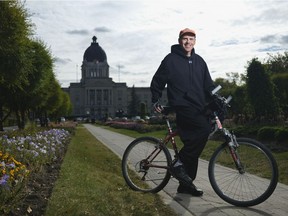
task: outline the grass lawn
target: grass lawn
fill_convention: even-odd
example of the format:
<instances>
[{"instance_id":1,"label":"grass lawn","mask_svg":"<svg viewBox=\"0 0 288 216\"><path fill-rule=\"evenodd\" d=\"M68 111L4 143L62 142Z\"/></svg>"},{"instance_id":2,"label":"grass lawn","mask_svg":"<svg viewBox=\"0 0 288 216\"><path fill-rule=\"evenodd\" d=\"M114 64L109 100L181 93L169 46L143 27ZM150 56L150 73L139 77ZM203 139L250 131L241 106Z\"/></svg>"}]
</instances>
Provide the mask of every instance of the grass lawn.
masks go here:
<instances>
[{"instance_id":1,"label":"grass lawn","mask_svg":"<svg viewBox=\"0 0 288 216\"><path fill-rule=\"evenodd\" d=\"M124 181L121 171L121 161L113 152L108 149L83 127L78 126L75 134L70 143L62 165L59 177L53 189L52 195L49 201L45 216L81 215L120 216L133 215L137 216L141 215L154 216L152 215L167 216L176 215L170 207L164 204L158 194L144 193L137 192L130 190Z\"/></svg>"}]
</instances>

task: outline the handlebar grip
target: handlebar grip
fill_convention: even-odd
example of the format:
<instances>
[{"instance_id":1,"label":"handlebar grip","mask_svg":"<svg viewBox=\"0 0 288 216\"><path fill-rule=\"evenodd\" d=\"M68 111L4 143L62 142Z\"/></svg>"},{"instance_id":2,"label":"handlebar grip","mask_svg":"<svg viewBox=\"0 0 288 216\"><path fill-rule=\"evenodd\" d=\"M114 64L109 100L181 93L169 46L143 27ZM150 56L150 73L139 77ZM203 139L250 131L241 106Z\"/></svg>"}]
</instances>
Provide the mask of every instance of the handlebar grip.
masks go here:
<instances>
[{"instance_id":1,"label":"handlebar grip","mask_svg":"<svg viewBox=\"0 0 288 216\"><path fill-rule=\"evenodd\" d=\"M226 100L227 105L232 99L232 96L230 94L229 96Z\"/></svg>"},{"instance_id":2,"label":"handlebar grip","mask_svg":"<svg viewBox=\"0 0 288 216\"><path fill-rule=\"evenodd\" d=\"M223 87L220 85L219 84L216 88L211 91L211 94L213 95L217 94L215 93L217 92Z\"/></svg>"}]
</instances>

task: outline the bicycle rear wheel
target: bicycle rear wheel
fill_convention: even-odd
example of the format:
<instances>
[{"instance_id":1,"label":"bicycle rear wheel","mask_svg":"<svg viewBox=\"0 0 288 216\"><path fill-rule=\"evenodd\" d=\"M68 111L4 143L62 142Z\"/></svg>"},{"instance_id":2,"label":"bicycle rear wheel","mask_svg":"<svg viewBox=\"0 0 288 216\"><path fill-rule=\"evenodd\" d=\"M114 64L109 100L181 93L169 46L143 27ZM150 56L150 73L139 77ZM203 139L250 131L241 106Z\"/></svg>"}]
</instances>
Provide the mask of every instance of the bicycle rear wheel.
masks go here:
<instances>
[{"instance_id":1,"label":"bicycle rear wheel","mask_svg":"<svg viewBox=\"0 0 288 216\"><path fill-rule=\"evenodd\" d=\"M122 173L125 180L129 187L134 190L145 192L151 192L156 193L163 189L167 184L171 176L168 168L172 162L171 156L168 149L160 143L158 139L151 137L143 137L135 139L132 143L131 142L125 151L122 158Z\"/></svg>"},{"instance_id":2,"label":"bicycle rear wheel","mask_svg":"<svg viewBox=\"0 0 288 216\"><path fill-rule=\"evenodd\" d=\"M268 199L275 190L278 180L278 166L270 150L262 144L254 140L246 138L238 138L237 141L239 145L236 151L239 158L244 169L240 171L236 168L234 161L230 153L227 145L223 144L217 148L210 160L208 172L210 182L214 190L218 195L220 197L227 202L234 205L244 207L256 205L261 203Z\"/></svg>"}]
</instances>

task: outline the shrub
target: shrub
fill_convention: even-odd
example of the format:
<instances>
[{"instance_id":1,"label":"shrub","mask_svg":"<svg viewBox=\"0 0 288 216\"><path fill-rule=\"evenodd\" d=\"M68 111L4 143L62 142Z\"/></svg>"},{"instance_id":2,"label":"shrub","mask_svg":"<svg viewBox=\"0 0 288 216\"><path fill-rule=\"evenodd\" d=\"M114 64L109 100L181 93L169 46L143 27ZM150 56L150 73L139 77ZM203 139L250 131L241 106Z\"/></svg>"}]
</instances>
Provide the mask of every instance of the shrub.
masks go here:
<instances>
[{"instance_id":1,"label":"shrub","mask_svg":"<svg viewBox=\"0 0 288 216\"><path fill-rule=\"evenodd\" d=\"M233 131L236 135L236 136L240 137L241 136L256 137L257 133L259 129L259 127L252 126L254 127L248 126L237 126L239 127L234 127L230 130Z\"/></svg>"},{"instance_id":2,"label":"shrub","mask_svg":"<svg viewBox=\"0 0 288 216\"><path fill-rule=\"evenodd\" d=\"M282 129L278 129L275 133L275 138L277 142L279 142L288 141L288 128L280 128Z\"/></svg>"},{"instance_id":3,"label":"shrub","mask_svg":"<svg viewBox=\"0 0 288 216\"><path fill-rule=\"evenodd\" d=\"M275 134L278 129L278 128L266 126L267 127L263 127L259 129L257 134L257 138L261 140L266 140L270 141L275 140Z\"/></svg>"}]
</instances>

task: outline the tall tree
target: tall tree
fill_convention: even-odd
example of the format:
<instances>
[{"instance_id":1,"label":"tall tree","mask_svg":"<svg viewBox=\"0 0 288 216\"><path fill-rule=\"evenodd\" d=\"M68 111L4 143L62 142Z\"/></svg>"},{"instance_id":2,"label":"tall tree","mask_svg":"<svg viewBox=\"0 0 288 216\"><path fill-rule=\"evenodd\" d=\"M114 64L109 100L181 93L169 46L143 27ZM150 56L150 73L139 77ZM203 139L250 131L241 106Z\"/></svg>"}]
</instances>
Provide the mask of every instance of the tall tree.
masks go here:
<instances>
[{"instance_id":1,"label":"tall tree","mask_svg":"<svg viewBox=\"0 0 288 216\"><path fill-rule=\"evenodd\" d=\"M258 59L254 58L248 63L247 72L247 91L249 99L254 111L254 115L259 121L261 117L275 118L279 113L279 105L274 93L274 86L268 74L264 69L264 67Z\"/></svg>"},{"instance_id":2,"label":"tall tree","mask_svg":"<svg viewBox=\"0 0 288 216\"><path fill-rule=\"evenodd\" d=\"M140 105L140 116L143 120L147 114L147 105L143 102L141 102Z\"/></svg>"},{"instance_id":3,"label":"tall tree","mask_svg":"<svg viewBox=\"0 0 288 216\"><path fill-rule=\"evenodd\" d=\"M130 102L128 106L128 113L131 117L133 116L137 116L139 113L140 101L136 93L134 85L133 86L131 90L131 98Z\"/></svg>"},{"instance_id":4,"label":"tall tree","mask_svg":"<svg viewBox=\"0 0 288 216\"><path fill-rule=\"evenodd\" d=\"M280 102L280 106L283 113L285 120L288 116L288 53L287 51L282 54L279 53L275 55L269 54L269 57L265 65L267 69L271 75L272 80L276 87L276 96L279 100Z\"/></svg>"},{"instance_id":5,"label":"tall tree","mask_svg":"<svg viewBox=\"0 0 288 216\"><path fill-rule=\"evenodd\" d=\"M67 116L71 114L72 110L72 106L70 98L68 94L68 93L65 92L61 90L59 91L60 95L60 99L59 102L53 111L54 112L49 111L49 114L56 119L62 116Z\"/></svg>"},{"instance_id":6,"label":"tall tree","mask_svg":"<svg viewBox=\"0 0 288 216\"><path fill-rule=\"evenodd\" d=\"M276 87L275 96L279 99L280 105L280 107L283 113L284 117L284 119L287 119L288 117L288 73L276 73L278 74L273 74L271 78Z\"/></svg>"},{"instance_id":7,"label":"tall tree","mask_svg":"<svg viewBox=\"0 0 288 216\"><path fill-rule=\"evenodd\" d=\"M277 73L288 73L288 51L287 51L282 55L279 53L275 55L269 54L268 53L269 57L266 65L268 71L274 74Z\"/></svg>"},{"instance_id":8,"label":"tall tree","mask_svg":"<svg viewBox=\"0 0 288 216\"><path fill-rule=\"evenodd\" d=\"M0 100L0 130L3 130L3 122L8 115L5 115L2 107L6 105L6 101L12 97L9 97L17 91L17 89L22 88L23 83L27 82L26 77L27 68L31 67L30 66L30 61L26 58L25 54L26 48L25 44L27 43L28 38L32 33L32 24L28 19L28 15L27 11L24 6L20 1L13 0L11 1L0 1L0 46L0 93L1 91ZM10 113L8 110L8 114Z\"/></svg>"},{"instance_id":9,"label":"tall tree","mask_svg":"<svg viewBox=\"0 0 288 216\"><path fill-rule=\"evenodd\" d=\"M31 66L27 73L27 83L22 84L21 88L18 88L17 93L11 95L11 102L9 105L12 110L16 113L19 128L24 128L27 117L28 111L38 111L47 104L48 97L51 92L47 92L48 88L51 84L49 76L54 76L53 71L53 61L50 52L46 47L42 41L38 40L32 40L26 44L27 50L25 54L31 62ZM42 113L41 115L37 117L42 117Z\"/></svg>"}]
</instances>

